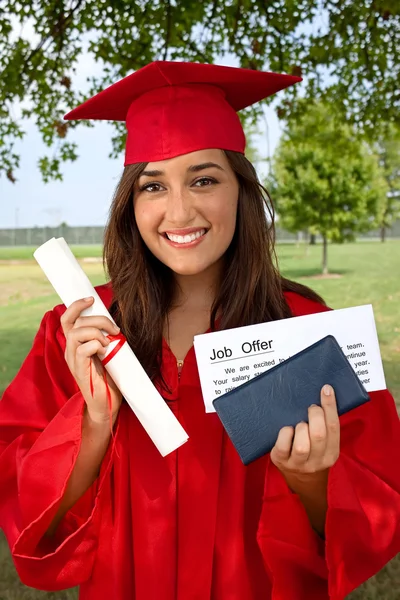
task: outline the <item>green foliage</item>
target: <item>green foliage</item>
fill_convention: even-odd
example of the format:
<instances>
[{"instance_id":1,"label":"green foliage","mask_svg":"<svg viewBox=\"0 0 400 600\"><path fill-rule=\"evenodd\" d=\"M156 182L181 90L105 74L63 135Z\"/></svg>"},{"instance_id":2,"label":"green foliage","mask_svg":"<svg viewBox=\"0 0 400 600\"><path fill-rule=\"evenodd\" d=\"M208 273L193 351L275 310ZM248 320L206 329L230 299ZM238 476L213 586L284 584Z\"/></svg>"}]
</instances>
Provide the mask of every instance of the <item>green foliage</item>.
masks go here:
<instances>
[{"instance_id":1,"label":"green foliage","mask_svg":"<svg viewBox=\"0 0 400 600\"><path fill-rule=\"evenodd\" d=\"M324 97L337 104L344 115L365 132L375 132L382 121L394 121L398 115L400 68L400 6L397 0L297 0L205 0L195 2L188 0L2 0L0 7L0 172L14 182L20 158L13 148L15 141L24 135L24 119L33 119L47 145L56 148L52 155L38 160L44 179L61 178L62 162L76 159L76 148L67 145L66 139L71 129L88 123L63 123L62 116L85 98L74 86L74 75L79 69L79 59L87 50L102 67L102 76L91 78L90 95L153 60L162 59L213 62L231 52L241 66L303 75L306 80L302 91L307 99ZM297 117L303 105L297 102L298 91L296 87L282 94L278 113L281 118ZM124 131L118 126L113 141L112 156L119 155L124 142Z\"/></svg>"},{"instance_id":2,"label":"green foliage","mask_svg":"<svg viewBox=\"0 0 400 600\"><path fill-rule=\"evenodd\" d=\"M371 150L356 134L353 127L340 121L334 113L324 104L319 103L310 106L296 123L291 123L286 133L282 137L274 157L271 184L272 197L276 203L281 225L292 232L307 230L314 234L319 233L324 239L337 242L354 239L356 233L368 231L378 225L382 217L386 200L387 187L381 173L376 156Z\"/></svg>"},{"instance_id":3,"label":"green foliage","mask_svg":"<svg viewBox=\"0 0 400 600\"><path fill-rule=\"evenodd\" d=\"M380 224L382 229L390 227L393 222L400 217L400 130L393 125L387 127L378 140L375 146L383 173L388 189L384 210Z\"/></svg>"},{"instance_id":4,"label":"green foliage","mask_svg":"<svg viewBox=\"0 0 400 600\"><path fill-rule=\"evenodd\" d=\"M254 165L256 165L264 160L258 149L257 144L255 140L255 136L258 132L255 126L248 123L244 125L246 140L245 155L248 160Z\"/></svg>"}]
</instances>

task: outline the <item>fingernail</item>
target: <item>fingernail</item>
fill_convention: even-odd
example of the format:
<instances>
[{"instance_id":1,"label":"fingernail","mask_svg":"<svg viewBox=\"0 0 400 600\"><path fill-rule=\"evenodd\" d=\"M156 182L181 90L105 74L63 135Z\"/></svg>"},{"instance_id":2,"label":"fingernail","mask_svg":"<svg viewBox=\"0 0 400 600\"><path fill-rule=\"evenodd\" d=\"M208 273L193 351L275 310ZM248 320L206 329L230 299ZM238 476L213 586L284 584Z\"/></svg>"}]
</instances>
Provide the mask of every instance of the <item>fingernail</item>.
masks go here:
<instances>
[{"instance_id":1,"label":"fingernail","mask_svg":"<svg viewBox=\"0 0 400 600\"><path fill-rule=\"evenodd\" d=\"M316 404L312 404L312 406L311 404L309 408L318 407L318 405Z\"/></svg>"},{"instance_id":2,"label":"fingernail","mask_svg":"<svg viewBox=\"0 0 400 600\"><path fill-rule=\"evenodd\" d=\"M330 385L326 384L325 386L324 384L323 393L327 396L328 396L332 394L332 387Z\"/></svg>"},{"instance_id":3,"label":"fingernail","mask_svg":"<svg viewBox=\"0 0 400 600\"><path fill-rule=\"evenodd\" d=\"M85 297L84 300L85 302L89 302L94 298L92 297Z\"/></svg>"},{"instance_id":4,"label":"fingernail","mask_svg":"<svg viewBox=\"0 0 400 600\"><path fill-rule=\"evenodd\" d=\"M114 323L114 329L119 332L120 330L120 328L116 325Z\"/></svg>"}]
</instances>

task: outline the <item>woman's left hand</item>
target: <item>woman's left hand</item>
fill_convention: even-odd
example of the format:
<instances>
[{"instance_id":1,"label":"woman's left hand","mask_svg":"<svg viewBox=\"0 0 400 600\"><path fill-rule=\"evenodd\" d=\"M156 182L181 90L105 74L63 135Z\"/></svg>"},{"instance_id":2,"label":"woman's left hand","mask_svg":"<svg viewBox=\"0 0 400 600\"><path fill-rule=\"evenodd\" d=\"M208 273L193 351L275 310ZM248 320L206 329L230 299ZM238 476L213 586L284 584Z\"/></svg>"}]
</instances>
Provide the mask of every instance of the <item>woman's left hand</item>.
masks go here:
<instances>
[{"instance_id":1,"label":"woman's left hand","mask_svg":"<svg viewBox=\"0 0 400 600\"><path fill-rule=\"evenodd\" d=\"M321 475L329 469L338 460L340 449L340 424L334 391L331 386L324 386L321 391L321 406L313 405L309 407L309 423L301 422L295 428L288 426L281 429L275 445L270 454L271 460L284 475L301 479Z\"/></svg>"}]
</instances>

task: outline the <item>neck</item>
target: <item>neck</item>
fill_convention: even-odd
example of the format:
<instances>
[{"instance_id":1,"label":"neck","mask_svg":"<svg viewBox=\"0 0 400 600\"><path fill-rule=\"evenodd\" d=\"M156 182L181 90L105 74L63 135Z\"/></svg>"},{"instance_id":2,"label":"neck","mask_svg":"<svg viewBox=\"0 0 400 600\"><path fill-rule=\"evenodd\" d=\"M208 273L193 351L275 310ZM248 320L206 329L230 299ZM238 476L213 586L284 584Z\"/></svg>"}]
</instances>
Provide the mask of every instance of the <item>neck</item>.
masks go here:
<instances>
[{"instance_id":1,"label":"neck","mask_svg":"<svg viewBox=\"0 0 400 600\"><path fill-rule=\"evenodd\" d=\"M192 311L210 311L216 295L221 271L221 264L218 262L206 270L198 274L192 275L188 275L174 274L176 286L173 302L172 309L179 308Z\"/></svg>"}]
</instances>

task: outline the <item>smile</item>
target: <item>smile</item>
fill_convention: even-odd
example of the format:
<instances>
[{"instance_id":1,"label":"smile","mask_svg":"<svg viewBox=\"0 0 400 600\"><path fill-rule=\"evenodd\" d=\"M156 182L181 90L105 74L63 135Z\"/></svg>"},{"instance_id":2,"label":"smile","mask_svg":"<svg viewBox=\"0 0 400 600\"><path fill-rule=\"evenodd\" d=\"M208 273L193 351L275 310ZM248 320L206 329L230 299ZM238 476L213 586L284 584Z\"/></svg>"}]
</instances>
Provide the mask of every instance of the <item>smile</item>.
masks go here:
<instances>
[{"instance_id":1,"label":"smile","mask_svg":"<svg viewBox=\"0 0 400 600\"><path fill-rule=\"evenodd\" d=\"M165 232L165 238L169 241L174 243L172 244L185 245L192 244L203 238L207 231L206 229L199 229L199 231L186 235L178 235L171 233Z\"/></svg>"}]
</instances>

